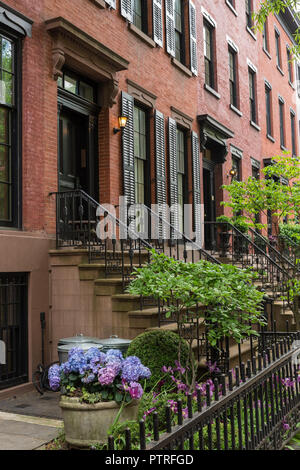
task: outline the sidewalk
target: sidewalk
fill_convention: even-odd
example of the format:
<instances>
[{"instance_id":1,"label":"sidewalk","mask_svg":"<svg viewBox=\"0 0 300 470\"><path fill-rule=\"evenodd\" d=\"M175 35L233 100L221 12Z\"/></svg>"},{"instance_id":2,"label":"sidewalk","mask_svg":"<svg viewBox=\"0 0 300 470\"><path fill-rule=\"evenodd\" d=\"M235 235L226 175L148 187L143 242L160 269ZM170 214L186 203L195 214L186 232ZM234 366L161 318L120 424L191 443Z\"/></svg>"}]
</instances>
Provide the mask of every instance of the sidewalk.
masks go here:
<instances>
[{"instance_id":1,"label":"sidewalk","mask_svg":"<svg viewBox=\"0 0 300 470\"><path fill-rule=\"evenodd\" d=\"M41 448L46 444L57 437L63 424L62 421L58 420L21 415L10 413L0 412L0 450L32 450Z\"/></svg>"}]
</instances>

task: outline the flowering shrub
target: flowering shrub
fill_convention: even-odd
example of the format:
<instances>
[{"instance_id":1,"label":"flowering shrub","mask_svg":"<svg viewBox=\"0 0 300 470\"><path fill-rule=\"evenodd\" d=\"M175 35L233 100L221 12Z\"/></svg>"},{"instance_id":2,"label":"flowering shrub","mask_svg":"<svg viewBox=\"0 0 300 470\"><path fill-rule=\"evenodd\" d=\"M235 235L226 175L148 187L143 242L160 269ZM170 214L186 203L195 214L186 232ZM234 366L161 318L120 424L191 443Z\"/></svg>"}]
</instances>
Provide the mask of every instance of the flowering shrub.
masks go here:
<instances>
[{"instance_id":1,"label":"flowering shrub","mask_svg":"<svg viewBox=\"0 0 300 470\"><path fill-rule=\"evenodd\" d=\"M51 389L55 391L61 390L62 394L80 397L83 402L94 403L101 401L109 401L114 400L118 403L131 401L133 399L140 399L144 392L142 386L139 382L144 379L148 379L151 375L150 370L142 364L139 358L135 356L130 356L124 359L120 350L110 350L105 354L96 348L91 348L86 352L78 348L74 348L69 351L68 361L60 365L55 364L49 370L48 378Z\"/></svg>"}]
</instances>

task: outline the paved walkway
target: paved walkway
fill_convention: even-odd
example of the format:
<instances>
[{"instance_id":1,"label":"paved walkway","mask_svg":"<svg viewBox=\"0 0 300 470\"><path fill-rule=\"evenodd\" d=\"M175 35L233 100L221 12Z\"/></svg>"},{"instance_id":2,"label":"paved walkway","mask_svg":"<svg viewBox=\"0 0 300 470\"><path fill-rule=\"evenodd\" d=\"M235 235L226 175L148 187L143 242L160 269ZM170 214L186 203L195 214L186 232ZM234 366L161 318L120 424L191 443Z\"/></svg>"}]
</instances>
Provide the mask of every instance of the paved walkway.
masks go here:
<instances>
[{"instance_id":1,"label":"paved walkway","mask_svg":"<svg viewBox=\"0 0 300 470\"><path fill-rule=\"evenodd\" d=\"M0 450L31 450L38 449L57 437L62 426L62 421L58 420L13 414L13 413L0 412Z\"/></svg>"}]
</instances>

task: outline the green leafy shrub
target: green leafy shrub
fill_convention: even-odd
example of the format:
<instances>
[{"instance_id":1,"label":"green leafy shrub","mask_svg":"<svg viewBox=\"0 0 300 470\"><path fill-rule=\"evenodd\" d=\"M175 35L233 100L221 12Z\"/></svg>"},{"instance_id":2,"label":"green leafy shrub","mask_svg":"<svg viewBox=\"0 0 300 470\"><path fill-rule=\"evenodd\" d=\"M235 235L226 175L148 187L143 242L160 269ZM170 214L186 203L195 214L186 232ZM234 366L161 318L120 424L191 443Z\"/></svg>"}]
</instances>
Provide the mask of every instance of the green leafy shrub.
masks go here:
<instances>
[{"instance_id":1,"label":"green leafy shrub","mask_svg":"<svg viewBox=\"0 0 300 470\"><path fill-rule=\"evenodd\" d=\"M162 369L163 366L169 366L173 367L175 362L178 358L179 345L181 341L181 355L180 362L185 368L189 355L189 349L185 340L180 338L176 333L164 330L154 330L150 331L146 331L135 338L130 345L127 354L130 356L137 356L145 366L149 368L152 374L150 378L147 381L147 388L148 390L154 387L155 385L163 376ZM171 379L166 379L166 386L172 385Z\"/></svg>"},{"instance_id":2,"label":"green leafy shrub","mask_svg":"<svg viewBox=\"0 0 300 470\"><path fill-rule=\"evenodd\" d=\"M291 240L299 244L300 242L300 224L280 224L279 228L280 230L280 238L285 242L288 244L288 241Z\"/></svg>"}]
</instances>

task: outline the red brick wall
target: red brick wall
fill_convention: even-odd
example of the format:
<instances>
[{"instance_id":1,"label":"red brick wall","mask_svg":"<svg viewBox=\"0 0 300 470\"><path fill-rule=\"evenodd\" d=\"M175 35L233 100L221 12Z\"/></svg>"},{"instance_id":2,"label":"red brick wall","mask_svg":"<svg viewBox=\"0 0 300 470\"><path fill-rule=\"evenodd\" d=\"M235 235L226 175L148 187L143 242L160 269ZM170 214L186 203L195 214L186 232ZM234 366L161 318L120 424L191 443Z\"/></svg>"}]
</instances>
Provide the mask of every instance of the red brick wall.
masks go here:
<instances>
[{"instance_id":1,"label":"red brick wall","mask_svg":"<svg viewBox=\"0 0 300 470\"><path fill-rule=\"evenodd\" d=\"M125 20L121 17L119 1L116 10L101 9L92 0L43 0L7 0L7 4L34 20L32 38L26 38L24 42L23 88L23 223L26 230L55 232L55 207L53 197L49 197L49 192L57 190L57 83L52 79L51 38L43 26L46 20L60 15L129 61L128 70L118 73L120 91L114 107L101 111L99 118L99 174L100 198L102 202L118 203L118 197L122 192L122 171L121 136L112 134L120 111L120 92L127 89L127 77L157 96L156 107L167 117L171 115L171 105L194 118L192 130L199 131L196 120L198 114L209 114L236 133L231 143L243 150L242 177L247 178L251 173L250 156L260 160L265 156L273 155L279 152L278 92L286 99L286 146L291 149L289 107L297 108L292 97L293 90L288 83L285 43L289 40L276 19L270 18L269 25L271 61L263 52L261 34L257 33L257 41L247 32L244 2L236 1L237 18L225 2L221 7L210 0L196 1L197 19L199 77L189 77L172 64L165 46L152 48L129 30ZM204 89L203 24L202 5L216 21L217 89L221 96L219 100ZM241 117L229 108L229 81L227 33L238 46L239 89ZM258 121L261 131L257 131L250 123L248 70L247 57L257 68ZM275 144L266 139L265 115L264 78L268 79L273 87L273 116ZM277 71L275 63L274 21L281 32L282 57L284 77ZM227 176L231 166L231 154L221 169L224 184L231 181ZM163 10L163 24L165 29L165 14Z\"/></svg>"}]
</instances>

